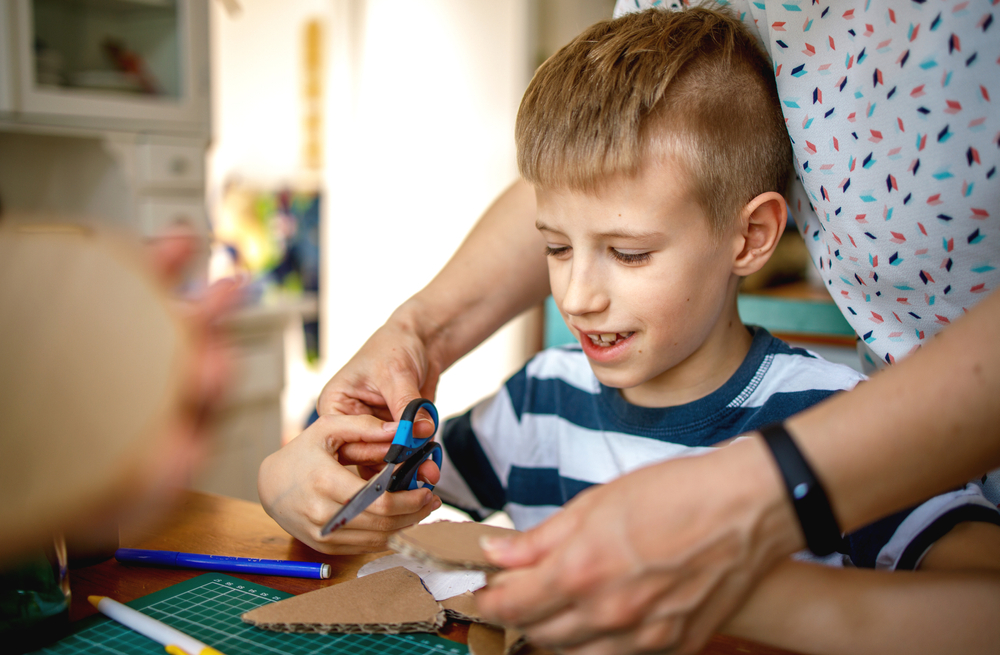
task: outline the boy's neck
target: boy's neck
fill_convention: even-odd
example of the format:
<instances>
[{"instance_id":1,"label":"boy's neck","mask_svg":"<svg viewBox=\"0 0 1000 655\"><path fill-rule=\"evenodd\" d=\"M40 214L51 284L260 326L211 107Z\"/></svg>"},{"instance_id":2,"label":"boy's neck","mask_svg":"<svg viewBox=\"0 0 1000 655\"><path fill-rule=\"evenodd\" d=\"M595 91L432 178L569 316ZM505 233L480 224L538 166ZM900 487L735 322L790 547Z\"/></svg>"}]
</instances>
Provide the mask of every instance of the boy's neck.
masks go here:
<instances>
[{"instance_id":1,"label":"boy's neck","mask_svg":"<svg viewBox=\"0 0 1000 655\"><path fill-rule=\"evenodd\" d=\"M699 348L682 362L639 386L620 390L623 398L631 404L646 407L670 407L684 405L705 397L722 387L740 367L749 352L754 337L740 319L734 299L731 311L717 322L711 334Z\"/></svg>"}]
</instances>

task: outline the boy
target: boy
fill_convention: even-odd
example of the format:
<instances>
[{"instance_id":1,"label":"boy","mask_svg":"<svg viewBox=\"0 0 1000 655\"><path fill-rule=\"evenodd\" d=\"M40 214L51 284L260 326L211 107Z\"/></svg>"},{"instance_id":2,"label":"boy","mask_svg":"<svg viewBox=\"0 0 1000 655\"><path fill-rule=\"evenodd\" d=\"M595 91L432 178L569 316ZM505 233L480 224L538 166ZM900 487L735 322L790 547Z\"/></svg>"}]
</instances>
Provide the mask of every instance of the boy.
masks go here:
<instances>
[{"instance_id":1,"label":"boy","mask_svg":"<svg viewBox=\"0 0 1000 655\"><path fill-rule=\"evenodd\" d=\"M479 517L502 508L520 530L535 526L590 485L606 482L651 463L696 453L795 413L863 379L851 369L826 362L741 323L736 303L740 279L760 269L771 255L785 227L787 212L782 193L790 171L790 149L768 61L739 20L706 9L670 12L653 10L594 25L540 67L521 102L516 131L520 172L536 188L538 228L546 240L552 295L580 347L551 349L536 356L495 395L442 427L445 461L436 491L449 502ZM392 499L398 511L382 507L383 520L364 519L367 536L334 533L322 542L315 535L336 504L323 504L319 487L303 491L298 480L320 479L286 463L299 462L315 471L324 465L311 448L325 437L309 430L261 466L260 496L270 514L297 537L325 551L359 543L413 520L431 506L429 495ZM962 522L962 546L942 552L963 552L969 532L995 537L1000 515L974 488L950 493L849 538L853 561L883 568L917 567L939 534ZM849 578L810 578L811 572L784 568L730 625L745 636L779 643L790 616L807 603L779 603L799 590L888 588ZM825 625L827 636L860 627L846 619ZM776 606L787 622L767 621ZM362 417L340 417L345 428Z\"/></svg>"}]
</instances>

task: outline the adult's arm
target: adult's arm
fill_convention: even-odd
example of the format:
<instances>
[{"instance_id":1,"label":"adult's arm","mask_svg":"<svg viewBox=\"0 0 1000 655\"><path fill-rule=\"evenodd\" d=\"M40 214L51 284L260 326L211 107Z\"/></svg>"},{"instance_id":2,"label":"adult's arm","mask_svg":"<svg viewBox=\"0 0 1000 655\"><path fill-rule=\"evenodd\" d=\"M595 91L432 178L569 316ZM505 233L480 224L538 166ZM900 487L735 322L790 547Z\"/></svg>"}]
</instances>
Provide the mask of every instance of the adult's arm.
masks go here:
<instances>
[{"instance_id":1,"label":"adult's arm","mask_svg":"<svg viewBox=\"0 0 1000 655\"><path fill-rule=\"evenodd\" d=\"M953 653L996 652L1000 644L1000 626L995 619L1000 609L1000 527L986 523L964 523L932 548L931 554L942 547L957 551L952 557L941 554L939 566L931 565L929 554L919 571L886 572L862 569L838 569L788 560L778 564L757 586L746 603L723 628L723 632L799 652L817 655L889 655L895 653Z\"/></svg>"},{"instance_id":2,"label":"adult's arm","mask_svg":"<svg viewBox=\"0 0 1000 655\"><path fill-rule=\"evenodd\" d=\"M1000 340L997 328L1000 323L1000 291L994 291L960 320L942 331L918 352L878 374L849 394L841 394L790 419L786 424L831 494L831 501L842 530L848 532L1000 466Z\"/></svg>"},{"instance_id":3,"label":"adult's arm","mask_svg":"<svg viewBox=\"0 0 1000 655\"><path fill-rule=\"evenodd\" d=\"M440 373L480 343L510 319L542 301L548 292L548 276L541 239L534 226L535 212L534 192L527 183L518 179L488 209L444 268L425 288L403 303L323 389L318 402L318 413L373 414L385 420L398 419L409 400L421 396L433 399Z\"/></svg>"},{"instance_id":4,"label":"adult's arm","mask_svg":"<svg viewBox=\"0 0 1000 655\"><path fill-rule=\"evenodd\" d=\"M531 638L575 652L620 653L676 646L678 652L696 652L743 601L775 563L806 545L773 460L760 438L740 440L705 456L674 460L648 467L578 496L560 513L523 536L486 545L493 562L512 569L496 576L478 598L485 616L522 628ZM858 386L788 420L787 426L824 484L842 530L849 531L1000 466L1000 343L995 330L1000 321L1000 292L995 292L914 355Z\"/></svg>"}]
</instances>

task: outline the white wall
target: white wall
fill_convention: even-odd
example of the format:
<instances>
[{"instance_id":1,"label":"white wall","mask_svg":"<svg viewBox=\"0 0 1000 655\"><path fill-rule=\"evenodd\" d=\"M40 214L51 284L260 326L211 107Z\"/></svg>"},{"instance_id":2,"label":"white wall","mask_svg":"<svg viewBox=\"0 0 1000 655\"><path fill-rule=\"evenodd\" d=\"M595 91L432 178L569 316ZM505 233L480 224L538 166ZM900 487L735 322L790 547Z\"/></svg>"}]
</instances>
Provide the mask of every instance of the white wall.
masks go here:
<instances>
[{"instance_id":1,"label":"white wall","mask_svg":"<svg viewBox=\"0 0 1000 655\"><path fill-rule=\"evenodd\" d=\"M331 99L326 182L330 193L326 258L327 353L334 368L346 361L397 305L425 285L447 261L483 210L517 176L512 135L516 109L531 73L531 33L527 0L488 2L449 0L344 2L338 2L331 60ZM499 386L500 382L523 363L526 336L520 327L507 328L444 374L437 400L444 415L460 411Z\"/></svg>"},{"instance_id":2,"label":"white wall","mask_svg":"<svg viewBox=\"0 0 1000 655\"><path fill-rule=\"evenodd\" d=\"M290 400L290 412L306 396L318 394L321 383L344 363L401 302L425 285L449 258L483 210L516 175L512 134L516 109L531 72L534 55L530 0L487 2L459 0L242 0L240 13L229 15L219 3L213 3L214 146L210 158L210 197L217 197L225 180L233 176L267 186L312 179L301 167L301 43L303 26L309 18L322 17L326 27L325 169L318 182L323 190L326 231L322 305L325 370L313 376L296 367L288 383L298 397ZM437 400L443 414L458 412L494 389L523 362L526 336L518 326L507 328L443 375Z\"/></svg>"},{"instance_id":3,"label":"white wall","mask_svg":"<svg viewBox=\"0 0 1000 655\"><path fill-rule=\"evenodd\" d=\"M235 176L257 183L273 185L296 181L303 173L300 163L301 143L301 40L305 22L314 17L327 18L331 13L331 0L239 0L239 10L229 13L224 2L211 2L213 85L213 145L209 159L209 184L217 192L228 177Z\"/></svg>"}]
</instances>

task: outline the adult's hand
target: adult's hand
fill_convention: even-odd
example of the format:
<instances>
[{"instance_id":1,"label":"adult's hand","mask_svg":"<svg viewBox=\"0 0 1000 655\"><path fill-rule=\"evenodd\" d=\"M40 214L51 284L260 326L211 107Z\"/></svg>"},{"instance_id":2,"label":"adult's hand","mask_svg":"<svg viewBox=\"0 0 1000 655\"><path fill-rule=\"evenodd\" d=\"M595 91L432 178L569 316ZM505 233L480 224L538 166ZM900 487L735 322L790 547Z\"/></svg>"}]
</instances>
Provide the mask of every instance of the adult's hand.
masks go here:
<instances>
[{"instance_id":1,"label":"adult's hand","mask_svg":"<svg viewBox=\"0 0 1000 655\"><path fill-rule=\"evenodd\" d=\"M333 533L322 537L320 530L347 501L365 485L366 481L344 466L352 464L373 466L380 464L397 427L397 423L386 423L373 416L323 415L300 435L264 460L258 476L258 491L263 508L287 532L315 550L331 554L355 554L384 550L390 533L421 521L442 503L426 488L383 494L361 514ZM375 456L372 460L356 461L345 454L345 444L364 446ZM440 473L432 461L422 465L419 473L422 479L436 484Z\"/></svg>"},{"instance_id":2,"label":"adult's hand","mask_svg":"<svg viewBox=\"0 0 1000 655\"><path fill-rule=\"evenodd\" d=\"M702 456L674 460L645 468L581 494L551 519L523 535L484 544L489 559L508 570L492 577L487 588L477 593L480 608L486 617L522 629L532 642L571 653L697 652L742 602L754 585L780 558L803 547L803 539L774 464L760 439L747 439Z\"/></svg>"},{"instance_id":3,"label":"adult's hand","mask_svg":"<svg viewBox=\"0 0 1000 655\"><path fill-rule=\"evenodd\" d=\"M319 414L361 415L368 414L390 422L401 415L409 401L420 396L433 401L442 365L432 358L428 335L436 331L437 326L425 324L413 309L421 303L416 299L411 299L393 313L389 320L374 333L344 367L337 372L325 386L319 398L318 407Z\"/></svg>"},{"instance_id":4,"label":"adult's hand","mask_svg":"<svg viewBox=\"0 0 1000 655\"><path fill-rule=\"evenodd\" d=\"M417 396L434 400L440 374L517 314L541 302L549 291L543 241L534 226L535 202L533 189L521 180L511 185L482 216L454 256L430 284L400 306L323 389L317 404L319 414L372 415L387 421L398 420L407 404ZM374 450L355 443L347 443L341 452L356 460L374 459ZM433 427L429 421L421 421L414 427L418 437L428 437ZM504 243L503 255L499 256L496 243Z\"/></svg>"}]
</instances>

